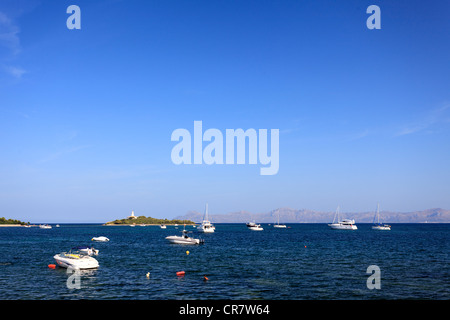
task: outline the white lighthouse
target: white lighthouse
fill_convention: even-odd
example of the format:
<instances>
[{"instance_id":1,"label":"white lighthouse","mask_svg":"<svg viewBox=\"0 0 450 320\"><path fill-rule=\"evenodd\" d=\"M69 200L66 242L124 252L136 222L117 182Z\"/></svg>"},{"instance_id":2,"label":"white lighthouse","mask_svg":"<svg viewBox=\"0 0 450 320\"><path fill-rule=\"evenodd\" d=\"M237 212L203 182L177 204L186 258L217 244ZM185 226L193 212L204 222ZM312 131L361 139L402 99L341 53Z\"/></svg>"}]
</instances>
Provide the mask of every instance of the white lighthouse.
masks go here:
<instances>
[{"instance_id":1,"label":"white lighthouse","mask_svg":"<svg viewBox=\"0 0 450 320\"><path fill-rule=\"evenodd\" d=\"M132 211L130 216L126 217L129 219L136 219L138 218L134 215L134 211Z\"/></svg>"}]
</instances>

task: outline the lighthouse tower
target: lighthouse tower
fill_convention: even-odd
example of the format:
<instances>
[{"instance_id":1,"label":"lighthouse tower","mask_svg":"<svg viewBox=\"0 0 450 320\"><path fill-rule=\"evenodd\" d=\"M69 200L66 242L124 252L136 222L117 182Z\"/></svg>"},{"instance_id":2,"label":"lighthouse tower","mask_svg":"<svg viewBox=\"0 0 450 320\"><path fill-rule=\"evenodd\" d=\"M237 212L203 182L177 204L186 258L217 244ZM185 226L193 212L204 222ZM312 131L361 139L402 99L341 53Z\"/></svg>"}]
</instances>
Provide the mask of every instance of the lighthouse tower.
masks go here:
<instances>
[{"instance_id":1,"label":"lighthouse tower","mask_svg":"<svg viewBox=\"0 0 450 320\"><path fill-rule=\"evenodd\" d=\"M126 217L129 219L136 219L138 218L134 215L134 211L132 211L130 216Z\"/></svg>"}]
</instances>

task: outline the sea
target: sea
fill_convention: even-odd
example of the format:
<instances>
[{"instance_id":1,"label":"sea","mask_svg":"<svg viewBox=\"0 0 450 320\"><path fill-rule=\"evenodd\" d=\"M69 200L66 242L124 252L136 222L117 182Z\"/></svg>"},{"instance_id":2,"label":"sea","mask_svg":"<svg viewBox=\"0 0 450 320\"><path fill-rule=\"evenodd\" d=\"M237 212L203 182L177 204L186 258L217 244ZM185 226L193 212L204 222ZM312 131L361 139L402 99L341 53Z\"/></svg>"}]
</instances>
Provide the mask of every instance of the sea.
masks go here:
<instances>
[{"instance_id":1,"label":"sea","mask_svg":"<svg viewBox=\"0 0 450 320\"><path fill-rule=\"evenodd\" d=\"M191 236L204 239L204 245L184 245L170 244L164 237L171 235L180 235L184 226L167 226L166 230L156 226L107 226L91 224L61 224L51 229L12 227L0 227L0 300L215 300L386 300L407 299L446 300L450 299L450 271L449 267L450 237L450 224L392 224L392 231L371 230L371 224L358 224L358 231L332 230L325 224L288 224L286 229L275 228L271 225L262 224L264 231L251 231L243 224L217 224L215 233L208 234L198 233L193 226L185 226ZM49 268L48 264L55 264L54 255L80 245L91 245L98 250L99 269L80 271L78 288L68 285L72 273L63 268ZM106 236L110 242L93 242L92 237ZM184 276L176 275L183 270Z\"/></svg>"}]
</instances>

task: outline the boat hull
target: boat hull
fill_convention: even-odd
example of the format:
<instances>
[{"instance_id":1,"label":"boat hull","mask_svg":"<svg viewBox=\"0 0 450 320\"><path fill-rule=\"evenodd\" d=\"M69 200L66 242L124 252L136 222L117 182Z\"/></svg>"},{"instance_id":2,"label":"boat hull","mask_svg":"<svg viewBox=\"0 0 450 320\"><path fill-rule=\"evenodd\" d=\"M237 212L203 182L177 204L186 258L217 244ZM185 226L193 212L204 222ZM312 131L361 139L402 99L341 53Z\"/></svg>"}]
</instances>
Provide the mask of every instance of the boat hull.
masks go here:
<instances>
[{"instance_id":1,"label":"boat hull","mask_svg":"<svg viewBox=\"0 0 450 320\"><path fill-rule=\"evenodd\" d=\"M80 258L69 258L58 254L53 257L58 265L59 266L64 268L85 269L92 269L100 267L98 261L94 258L87 256Z\"/></svg>"},{"instance_id":2,"label":"boat hull","mask_svg":"<svg viewBox=\"0 0 450 320\"><path fill-rule=\"evenodd\" d=\"M329 224L329 227L336 230L357 230L357 226L355 225L349 225L336 223L334 224Z\"/></svg>"},{"instance_id":3,"label":"boat hull","mask_svg":"<svg viewBox=\"0 0 450 320\"><path fill-rule=\"evenodd\" d=\"M387 231L392 229L391 228L390 226L372 226L372 229L375 230L383 230Z\"/></svg>"},{"instance_id":4,"label":"boat hull","mask_svg":"<svg viewBox=\"0 0 450 320\"><path fill-rule=\"evenodd\" d=\"M192 245L200 244L202 242L198 239L190 238L188 236L188 238L180 236L169 236L164 239L168 240L168 241L173 244Z\"/></svg>"},{"instance_id":5,"label":"boat hull","mask_svg":"<svg viewBox=\"0 0 450 320\"><path fill-rule=\"evenodd\" d=\"M211 233L215 232L215 227L213 225L209 224L203 224L199 226L198 225L197 230L200 232L207 233Z\"/></svg>"},{"instance_id":6,"label":"boat hull","mask_svg":"<svg viewBox=\"0 0 450 320\"><path fill-rule=\"evenodd\" d=\"M91 239L92 241L105 242L109 241L110 240L106 237L102 236L98 237L94 237Z\"/></svg>"}]
</instances>

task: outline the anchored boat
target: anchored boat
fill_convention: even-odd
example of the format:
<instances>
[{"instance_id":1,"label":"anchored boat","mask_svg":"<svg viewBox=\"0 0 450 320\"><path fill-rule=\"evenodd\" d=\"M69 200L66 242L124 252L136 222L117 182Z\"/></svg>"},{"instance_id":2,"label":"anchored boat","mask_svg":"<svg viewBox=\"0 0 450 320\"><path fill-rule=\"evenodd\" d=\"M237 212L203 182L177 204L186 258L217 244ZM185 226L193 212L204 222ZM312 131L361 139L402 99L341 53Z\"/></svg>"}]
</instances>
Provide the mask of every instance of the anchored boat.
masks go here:
<instances>
[{"instance_id":1,"label":"anchored boat","mask_svg":"<svg viewBox=\"0 0 450 320\"><path fill-rule=\"evenodd\" d=\"M77 250L78 251L72 251L67 252L63 252L54 256L56 263L61 267L65 268L84 269L91 269L100 267L98 261L94 258Z\"/></svg>"},{"instance_id":2,"label":"anchored boat","mask_svg":"<svg viewBox=\"0 0 450 320\"><path fill-rule=\"evenodd\" d=\"M197 227L197 230L200 232L209 233L213 233L215 230L215 228L208 219L208 203L206 203L205 212L204 218L201 225Z\"/></svg>"},{"instance_id":3,"label":"anchored boat","mask_svg":"<svg viewBox=\"0 0 450 320\"><path fill-rule=\"evenodd\" d=\"M374 225L372 227L373 230L391 230L391 226L389 225L380 223L379 206L379 204L377 204L377 211L373 221ZM375 223L375 218L377 219L377 223Z\"/></svg>"},{"instance_id":4,"label":"anchored boat","mask_svg":"<svg viewBox=\"0 0 450 320\"><path fill-rule=\"evenodd\" d=\"M103 236L98 236L100 237L93 237L91 240L93 241L106 242L110 240L108 238Z\"/></svg>"},{"instance_id":5,"label":"anchored boat","mask_svg":"<svg viewBox=\"0 0 450 320\"><path fill-rule=\"evenodd\" d=\"M264 230L261 226L260 224L256 224L249 226L248 229L254 231L262 231Z\"/></svg>"},{"instance_id":6,"label":"anchored boat","mask_svg":"<svg viewBox=\"0 0 450 320\"><path fill-rule=\"evenodd\" d=\"M276 228L286 228L286 225L284 224L280 224L279 213L278 211L278 219L277 224L274 224L273 227Z\"/></svg>"},{"instance_id":7,"label":"anchored boat","mask_svg":"<svg viewBox=\"0 0 450 320\"><path fill-rule=\"evenodd\" d=\"M327 225L329 226L333 229L342 230L357 230L357 226L355 225L355 221L352 219L344 219L340 220L339 213L339 206L338 206L332 223ZM337 222L335 222L336 220L337 217Z\"/></svg>"},{"instance_id":8,"label":"anchored boat","mask_svg":"<svg viewBox=\"0 0 450 320\"><path fill-rule=\"evenodd\" d=\"M169 236L165 238L167 240L171 243L176 244L186 244L190 245L192 244L194 245L199 244L203 244L205 240L201 239L197 239L190 237L186 234L189 232L184 229L182 232L182 236Z\"/></svg>"}]
</instances>

